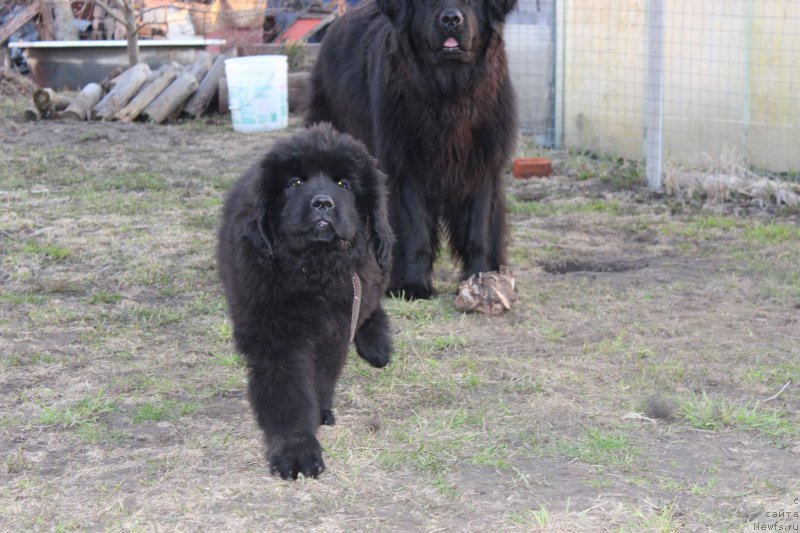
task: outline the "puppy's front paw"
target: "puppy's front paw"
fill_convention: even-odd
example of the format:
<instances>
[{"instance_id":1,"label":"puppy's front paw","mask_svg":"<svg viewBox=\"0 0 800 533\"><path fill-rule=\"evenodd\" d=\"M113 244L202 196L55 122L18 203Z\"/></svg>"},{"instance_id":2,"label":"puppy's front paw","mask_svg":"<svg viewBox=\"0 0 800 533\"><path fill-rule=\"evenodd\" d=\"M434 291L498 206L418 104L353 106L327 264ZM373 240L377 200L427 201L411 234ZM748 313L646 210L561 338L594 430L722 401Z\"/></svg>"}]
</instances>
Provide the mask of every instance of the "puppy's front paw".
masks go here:
<instances>
[{"instance_id":1,"label":"puppy's front paw","mask_svg":"<svg viewBox=\"0 0 800 533\"><path fill-rule=\"evenodd\" d=\"M389 320L382 308L378 308L373 314L359 329L354 339L357 351L360 356L374 367L381 368L389 364L392 352L392 342L389 330Z\"/></svg>"},{"instance_id":2,"label":"puppy's front paw","mask_svg":"<svg viewBox=\"0 0 800 533\"><path fill-rule=\"evenodd\" d=\"M270 472L274 475L278 475L284 479L297 479L298 475L302 474L306 477L311 477L315 478L324 471L325 467L322 457L321 447L315 436L308 434L276 437L270 440L268 458L270 465Z\"/></svg>"}]
</instances>

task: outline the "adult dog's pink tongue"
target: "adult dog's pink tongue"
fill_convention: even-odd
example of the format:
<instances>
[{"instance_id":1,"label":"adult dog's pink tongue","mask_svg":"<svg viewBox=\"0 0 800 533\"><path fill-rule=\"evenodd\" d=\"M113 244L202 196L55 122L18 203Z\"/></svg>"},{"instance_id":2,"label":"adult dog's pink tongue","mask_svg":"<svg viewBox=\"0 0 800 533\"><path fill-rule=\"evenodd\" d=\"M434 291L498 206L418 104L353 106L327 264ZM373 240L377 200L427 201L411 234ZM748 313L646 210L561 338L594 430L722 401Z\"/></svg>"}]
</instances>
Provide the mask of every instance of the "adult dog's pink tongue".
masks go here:
<instances>
[{"instance_id":1,"label":"adult dog's pink tongue","mask_svg":"<svg viewBox=\"0 0 800 533\"><path fill-rule=\"evenodd\" d=\"M444 42L443 46L449 48L453 48L458 47L459 43L458 42L455 38L451 37L450 37Z\"/></svg>"}]
</instances>

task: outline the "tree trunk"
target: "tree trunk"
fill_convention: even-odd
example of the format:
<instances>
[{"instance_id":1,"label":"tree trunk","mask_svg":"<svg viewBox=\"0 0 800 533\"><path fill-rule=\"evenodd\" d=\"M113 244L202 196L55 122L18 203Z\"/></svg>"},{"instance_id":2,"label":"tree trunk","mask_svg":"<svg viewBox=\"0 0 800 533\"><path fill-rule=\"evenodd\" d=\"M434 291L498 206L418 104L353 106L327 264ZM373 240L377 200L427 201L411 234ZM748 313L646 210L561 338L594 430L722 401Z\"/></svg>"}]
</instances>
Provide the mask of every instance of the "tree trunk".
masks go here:
<instances>
[{"instance_id":1,"label":"tree trunk","mask_svg":"<svg viewBox=\"0 0 800 533\"><path fill-rule=\"evenodd\" d=\"M118 77L116 86L96 105L93 114L93 118L103 119L107 120L114 116L120 109L128 103L144 84L147 80L150 70L149 66L145 63L141 63L130 68Z\"/></svg>"},{"instance_id":2,"label":"tree trunk","mask_svg":"<svg viewBox=\"0 0 800 533\"><path fill-rule=\"evenodd\" d=\"M211 100L218 92L220 78L224 77L224 61L228 56L221 53L216 59L213 65L203 79L198 88L185 107L184 112L194 118L201 116L207 109Z\"/></svg>"},{"instance_id":3,"label":"tree trunk","mask_svg":"<svg viewBox=\"0 0 800 533\"><path fill-rule=\"evenodd\" d=\"M171 64L165 64L156 72L152 80L140 90L138 94L122 109L113 118L117 120L128 121L134 121L143 110L165 90L175 79L177 75L177 68Z\"/></svg>"},{"instance_id":4,"label":"tree trunk","mask_svg":"<svg viewBox=\"0 0 800 533\"><path fill-rule=\"evenodd\" d=\"M47 0L40 0L40 6L41 20L38 26L40 40L49 41L55 39L54 30L53 31L54 25L53 11Z\"/></svg>"},{"instance_id":5,"label":"tree trunk","mask_svg":"<svg viewBox=\"0 0 800 533\"><path fill-rule=\"evenodd\" d=\"M103 95L103 89L98 83L88 83L61 115L61 119L74 120L86 120L90 117L92 108L99 102Z\"/></svg>"},{"instance_id":6,"label":"tree trunk","mask_svg":"<svg viewBox=\"0 0 800 533\"><path fill-rule=\"evenodd\" d=\"M61 0L53 0L52 6L54 17L54 32L56 40L63 41L78 40L78 30L74 21L74 17L72 13L70 2Z\"/></svg>"},{"instance_id":7,"label":"tree trunk","mask_svg":"<svg viewBox=\"0 0 800 533\"><path fill-rule=\"evenodd\" d=\"M127 35L127 49L129 64L130 68L138 64L140 59L139 51L136 14L132 0L125 0L125 16Z\"/></svg>"},{"instance_id":8,"label":"tree trunk","mask_svg":"<svg viewBox=\"0 0 800 533\"><path fill-rule=\"evenodd\" d=\"M156 123L160 123L181 107L197 88L197 82L194 76L186 72L182 72L172 83L169 87L165 90L144 110L143 115L149 119Z\"/></svg>"}]
</instances>

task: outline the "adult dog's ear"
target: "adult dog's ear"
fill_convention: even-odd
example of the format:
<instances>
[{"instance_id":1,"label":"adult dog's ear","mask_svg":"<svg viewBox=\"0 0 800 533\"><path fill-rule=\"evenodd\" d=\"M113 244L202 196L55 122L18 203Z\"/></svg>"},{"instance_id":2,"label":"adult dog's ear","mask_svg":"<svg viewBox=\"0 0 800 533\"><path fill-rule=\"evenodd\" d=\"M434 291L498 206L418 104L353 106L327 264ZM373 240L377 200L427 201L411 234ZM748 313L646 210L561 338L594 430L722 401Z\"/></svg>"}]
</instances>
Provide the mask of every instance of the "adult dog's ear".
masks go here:
<instances>
[{"instance_id":1,"label":"adult dog's ear","mask_svg":"<svg viewBox=\"0 0 800 533\"><path fill-rule=\"evenodd\" d=\"M395 236L389 221L388 208L388 193L386 187L386 176L376 168L377 162L373 166L368 172L367 178L372 185L373 194L371 200L368 217L368 223L372 244L377 261L380 267L385 270L391 267Z\"/></svg>"},{"instance_id":2,"label":"adult dog's ear","mask_svg":"<svg viewBox=\"0 0 800 533\"><path fill-rule=\"evenodd\" d=\"M380 12L384 14L393 24L397 29L401 30L405 28L409 22L411 9L409 4L411 0L376 0L376 6Z\"/></svg>"},{"instance_id":3,"label":"adult dog's ear","mask_svg":"<svg viewBox=\"0 0 800 533\"><path fill-rule=\"evenodd\" d=\"M492 26L498 29L505 21L506 16L516 7L517 0L484 0L487 2Z\"/></svg>"}]
</instances>

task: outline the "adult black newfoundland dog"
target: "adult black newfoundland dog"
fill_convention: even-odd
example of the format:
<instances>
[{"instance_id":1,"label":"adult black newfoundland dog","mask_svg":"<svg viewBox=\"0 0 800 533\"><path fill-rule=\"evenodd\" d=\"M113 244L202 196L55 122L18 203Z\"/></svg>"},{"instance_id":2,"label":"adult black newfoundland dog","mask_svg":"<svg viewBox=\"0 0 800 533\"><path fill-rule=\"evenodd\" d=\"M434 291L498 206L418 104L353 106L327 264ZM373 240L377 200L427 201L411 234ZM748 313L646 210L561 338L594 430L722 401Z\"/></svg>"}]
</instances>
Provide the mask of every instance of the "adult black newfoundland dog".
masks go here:
<instances>
[{"instance_id":1,"label":"adult black newfoundland dog","mask_svg":"<svg viewBox=\"0 0 800 533\"><path fill-rule=\"evenodd\" d=\"M506 213L501 171L515 144L517 130L515 97L508 73L502 30L506 15L513 9L517 0L365 0L333 24L325 37L311 80L312 91L307 123L327 121L365 142L389 178L391 224L397 237L390 291L411 298L428 298L432 292L432 267L437 254L439 225L442 221L453 253L461 263L463 279L477 273L496 270L506 263Z\"/></svg>"},{"instance_id":2,"label":"adult black newfoundland dog","mask_svg":"<svg viewBox=\"0 0 800 533\"><path fill-rule=\"evenodd\" d=\"M392 349L388 319L380 303L387 286L394 236L388 221L385 179L364 146L349 135L336 132L328 125L319 125L277 142L265 157L238 180L225 202L217 253L218 268L228 302L236 347L245 357L249 372L248 397L266 437L271 471L286 479L300 475L316 477L324 468L320 445L315 436L320 424L333 425L332 401L335 385L346 358L349 342L353 340L360 356L377 368L388 364Z\"/></svg>"}]
</instances>

